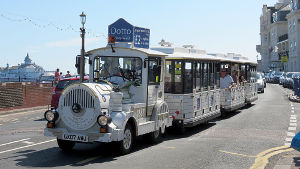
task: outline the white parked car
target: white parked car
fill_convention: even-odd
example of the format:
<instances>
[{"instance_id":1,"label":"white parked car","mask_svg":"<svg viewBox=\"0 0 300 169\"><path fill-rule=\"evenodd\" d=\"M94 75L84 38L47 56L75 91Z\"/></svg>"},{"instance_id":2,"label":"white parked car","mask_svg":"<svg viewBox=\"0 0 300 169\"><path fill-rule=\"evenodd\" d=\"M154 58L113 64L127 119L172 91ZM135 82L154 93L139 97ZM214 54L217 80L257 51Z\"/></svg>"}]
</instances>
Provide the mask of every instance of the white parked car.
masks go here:
<instances>
[{"instance_id":1,"label":"white parked car","mask_svg":"<svg viewBox=\"0 0 300 169\"><path fill-rule=\"evenodd\" d=\"M257 83L256 81L257 86L257 90L261 92L262 93L264 93L264 81L261 74L259 73L257 73Z\"/></svg>"}]
</instances>

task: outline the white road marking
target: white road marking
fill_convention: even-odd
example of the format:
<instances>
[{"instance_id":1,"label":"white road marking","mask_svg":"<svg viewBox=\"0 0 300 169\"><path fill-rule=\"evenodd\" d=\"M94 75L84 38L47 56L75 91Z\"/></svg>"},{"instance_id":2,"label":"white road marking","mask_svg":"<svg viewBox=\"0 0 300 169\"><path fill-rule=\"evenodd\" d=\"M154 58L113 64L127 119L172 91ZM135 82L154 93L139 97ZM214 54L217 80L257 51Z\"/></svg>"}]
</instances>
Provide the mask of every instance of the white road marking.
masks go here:
<instances>
[{"instance_id":1,"label":"white road marking","mask_svg":"<svg viewBox=\"0 0 300 169\"><path fill-rule=\"evenodd\" d=\"M297 117L297 115L291 115L291 117Z\"/></svg>"},{"instance_id":2,"label":"white road marking","mask_svg":"<svg viewBox=\"0 0 300 169\"><path fill-rule=\"evenodd\" d=\"M296 120L298 118L294 117L290 117L291 120Z\"/></svg>"},{"instance_id":3,"label":"white road marking","mask_svg":"<svg viewBox=\"0 0 300 169\"><path fill-rule=\"evenodd\" d=\"M293 138L289 137L288 137L284 140L287 142L291 142Z\"/></svg>"},{"instance_id":4,"label":"white road marking","mask_svg":"<svg viewBox=\"0 0 300 169\"><path fill-rule=\"evenodd\" d=\"M294 107L290 107L292 108L293 111L294 109Z\"/></svg>"},{"instance_id":5,"label":"white road marking","mask_svg":"<svg viewBox=\"0 0 300 169\"><path fill-rule=\"evenodd\" d=\"M0 146L3 146L15 143L25 141L31 139L29 138L25 138L27 139L16 140L18 141L13 141L8 143L0 144Z\"/></svg>"},{"instance_id":6,"label":"white road marking","mask_svg":"<svg viewBox=\"0 0 300 169\"><path fill-rule=\"evenodd\" d=\"M34 142L24 141L21 143L30 144L34 144Z\"/></svg>"},{"instance_id":7,"label":"white road marking","mask_svg":"<svg viewBox=\"0 0 300 169\"><path fill-rule=\"evenodd\" d=\"M2 125L4 124L0 124L0 126Z\"/></svg>"},{"instance_id":8,"label":"white road marking","mask_svg":"<svg viewBox=\"0 0 300 169\"><path fill-rule=\"evenodd\" d=\"M291 113L294 113L294 110L291 110Z\"/></svg>"},{"instance_id":9,"label":"white road marking","mask_svg":"<svg viewBox=\"0 0 300 169\"><path fill-rule=\"evenodd\" d=\"M298 121L296 120L290 120L290 123L296 123Z\"/></svg>"},{"instance_id":10,"label":"white road marking","mask_svg":"<svg viewBox=\"0 0 300 169\"><path fill-rule=\"evenodd\" d=\"M26 148L31 147L33 146L42 144L54 141L56 141L56 139L51 139L53 140L50 140L38 143L29 145L16 148L8 150L2 151L0 153L1 154L8 152L14 151L17 150Z\"/></svg>"},{"instance_id":11,"label":"white road marking","mask_svg":"<svg viewBox=\"0 0 300 169\"><path fill-rule=\"evenodd\" d=\"M296 127L288 127L288 130L291 131L296 131Z\"/></svg>"},{"instance_id":12,"label":"white road marking","mask_svg":"<svg viewBox=\"0 0 300 169\"><path fill-rule=\"evenodd\" d=\"M297 125L297 123L290 123L290 126L296 127Z\"/></svg>"},{"instance_id":13,"label":"white road marking","mask_svg":"<svg viewBox=\"0 0 300 169\"><path fill-rule=\"evenodd\" d=\"M287 132L287 136L292 137L296 136L295 135L295 133L293 132Z\"/></svg>"}]
</instances>

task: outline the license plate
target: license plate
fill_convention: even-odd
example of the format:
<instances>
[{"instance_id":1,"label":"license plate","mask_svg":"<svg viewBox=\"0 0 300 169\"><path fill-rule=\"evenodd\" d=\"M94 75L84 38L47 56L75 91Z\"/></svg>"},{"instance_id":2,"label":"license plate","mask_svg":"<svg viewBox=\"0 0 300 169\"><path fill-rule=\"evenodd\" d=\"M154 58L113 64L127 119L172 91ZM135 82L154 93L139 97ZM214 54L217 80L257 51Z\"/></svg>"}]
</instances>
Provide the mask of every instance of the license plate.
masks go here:
<instances>
[{"instance_id":1,"label":"license plate","mask_svg":"<svg viewBox=\"0 0 300 169\"><path fill-rule=\"evenodd\" d=\"M75 141L82 142L88 142L88 136L77 134L68 134L64 133L62 137L63 140Z\"/></svg>"}]
</instances>

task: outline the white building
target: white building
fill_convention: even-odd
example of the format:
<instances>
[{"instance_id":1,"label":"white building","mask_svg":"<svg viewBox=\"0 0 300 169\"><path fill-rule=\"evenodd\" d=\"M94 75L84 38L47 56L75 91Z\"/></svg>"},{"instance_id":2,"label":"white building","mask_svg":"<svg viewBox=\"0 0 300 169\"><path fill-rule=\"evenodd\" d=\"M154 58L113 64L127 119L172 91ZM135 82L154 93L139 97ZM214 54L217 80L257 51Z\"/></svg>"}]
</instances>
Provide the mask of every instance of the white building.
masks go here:
<instances>
[{"instance_id":1,"label":"white building","mask_svg":"<svg viewBox=\"0 0 300 169\"><path fill-rule=\"evenodd\" d=\"M31 58L30 60L28 53L24 60L24 63L20 64L17 66L12 66L10 67L8 63L6 68L0 68L0 82L22 82L20 81L36 82L40 81L45 72L45 70L41 67L32 62ZM54 77L54 72L53 75Z\"/></svg>"},{"instance_id":2,"label":"white building","mask_svg":"<svg viewBox=\"0 0 300 169\"><path fill-rule=\"evenodd\" d=\"M289 52L288 67L288 71L295 72L300 72L300 0L292 0L291 3L290 7L291 11L287 16L288 24L288 30Z\"/></svg>"},{"instance_id":3,"label":"white building","mask_svg":"<svg viewBox=\"0 0 300 169\"><path fill-rule=\"evenodd\" d=\"M287 71L287 64L283 63L282 57L286 49L286 43L284 37L286 37L288 33L288 22L286 17L290 12L290 0L281 0L273 6L269 7L265 4L262 9L262 14L260 18L260 27L261 45L257 45L257 50L261 55L262 72L263 71L275 70L280 71Z\"/></svg>"}]
</instances>

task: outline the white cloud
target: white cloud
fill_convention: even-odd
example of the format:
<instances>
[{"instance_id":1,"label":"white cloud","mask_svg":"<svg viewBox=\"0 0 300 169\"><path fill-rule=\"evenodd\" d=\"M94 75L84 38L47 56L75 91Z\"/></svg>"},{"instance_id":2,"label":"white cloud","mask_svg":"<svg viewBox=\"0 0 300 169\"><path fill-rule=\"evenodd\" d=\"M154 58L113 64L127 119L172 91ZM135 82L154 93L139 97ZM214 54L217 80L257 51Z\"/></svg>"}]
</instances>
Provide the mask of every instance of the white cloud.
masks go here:
<instances>
[{"instance_id":1,"label":"white cloud","mask_svg":"<svg viewBox=\"0 0 300 169\"><path fill-rule=\"evenodd\" d=\"M74 38L72 39L59 41L51 42L46 43L46 47L65 47L80 46L81 44L81 40L83 39L79 38ZM85 41L86 44L92 43L100 40L98 39L100 38L86 38Z\"/></svg>"}]
</instances>

